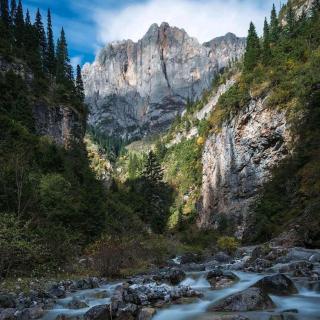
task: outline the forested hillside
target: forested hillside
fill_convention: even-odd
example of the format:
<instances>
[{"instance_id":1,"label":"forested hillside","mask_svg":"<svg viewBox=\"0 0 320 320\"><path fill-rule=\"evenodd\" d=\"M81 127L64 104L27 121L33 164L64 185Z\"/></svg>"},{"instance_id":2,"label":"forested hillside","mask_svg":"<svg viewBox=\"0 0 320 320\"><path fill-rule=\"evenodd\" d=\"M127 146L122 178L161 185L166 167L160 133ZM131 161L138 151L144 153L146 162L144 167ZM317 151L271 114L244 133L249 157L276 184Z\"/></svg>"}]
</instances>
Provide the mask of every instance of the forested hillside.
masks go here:
<instances>
[{"instance_id":1,"label":"forested hillside","mask_svg":"<svg viewBox=\"0 0 320 320\"><path fill-rule=\"evenodd\" d=\"M55 271L80 252L82 247L100 235L105 219L104 190L89 168L89 164L82 140L85 130L86 108L83 102L83 87L79 67L75 80L68 56L67 42L63 28L58 41L54 43L50 10L48 11L45 28L39 9L33 22L28 11L23 9L21 1L17 4L12 0L10 8L7 1L1 1L0 38L0 129L0 167L0 276L19 274L26 275ZM41 133L50 133L45 136Z\"/></svg>"},{"instance_id":2,"label":"forested hillside","mask_svg":"<svg viewBox=\"0 0 320 320\"><path fill-rule=\"evenodd\" d=\"M317 0L311 10L297 14L294 1L284 6L279 15L273 7L270 20L266 18L263 37L259 38L252 23L249 28L246 52L242 60L232 59L214 80L210 89L204 92L201 99L188 102L186 109L165 134L127 145L128 141L102 134L95 128L90 128L85 139L87 110L85 105L80 67L73 73L69 58L65 32L62 28L58 41L54 41L50 10L46 14L45 27L39 10L33 20L19 1L18 5L2 0L1 4L0 39L1 138L0 143L1 174L0 179L0 258L2 276L39 274L56 271L67 266L74 272L80 271L70 267L79 256L90 257L89 271L103 275L116 275L147 267L153 263L159 263L177 252L227 249L234 250L241 242L250 244L268 241L290 229L290 241L312 247L318 245L319 237L319 92L319 48L320 6ZM251 153L260 148L266 158L251 156L253 169L264 170L262 177L250 192L250 210L244 209L244 216L205 208L203 199L224 190L225 194L232 194L226 182L218 191L206 187L205 176L213 176L208 168L218 156L213 150L218 140L222 149L229 150L222 137L225 131L232 133L239 121L239 133L246 124L246 111L253 105L263 106L255 114L282 114L291 143L284 142L281 134L268 127L258 145L248 144ZM268 163L268 154L278 154L278 144L285 150L279 164ZM236 188L237 210L248 195ZM237 137L236 142L251 140L244 134ZM228 182L228 170L219 175ZM240 225L244 227L240 238L236 232ZM259 167L259 163L265 161L267 169ZM230 199L220 198L220 203L226 204ZM219 199L214 198L216 207L219 208ZM245 183L253 176L244 176ZM280 241L288 240L281 236Z\"/></svg>"}]
</instances>

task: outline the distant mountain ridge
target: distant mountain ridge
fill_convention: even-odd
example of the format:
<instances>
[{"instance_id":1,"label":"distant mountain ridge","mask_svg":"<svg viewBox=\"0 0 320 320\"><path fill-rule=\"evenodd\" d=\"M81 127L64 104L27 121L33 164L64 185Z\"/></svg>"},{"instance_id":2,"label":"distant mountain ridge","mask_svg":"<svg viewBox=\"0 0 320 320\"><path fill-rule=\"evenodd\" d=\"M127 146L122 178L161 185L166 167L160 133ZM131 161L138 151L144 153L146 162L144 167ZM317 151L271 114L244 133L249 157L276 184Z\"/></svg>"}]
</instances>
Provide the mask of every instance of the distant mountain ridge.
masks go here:
<instances>
[{"instance_id":1,"label":"distant mountain ridge","mask_svg":"<svg viewBox=\"0 0 320 320\"><path fill-rule=\"evenodd\" d=\"M134 138L140 138L146 135L161 132L168 128L177 115L183 111L188 100L199 98L204 90L209 88L216 74L232 60L240 58L244 54L246 40L229 33L222 37L216 38L204 44L200 44L197 39L191 37L182 29L171 27L167 22L160 25L153 24L143 38L136 43L130 40L120 41L111 43L101 50L92 64L86 64L82 71L85 87L86 101L90 108L89 123L108 135L114 135L129 139Z\"/></svg>"}]
</instances>

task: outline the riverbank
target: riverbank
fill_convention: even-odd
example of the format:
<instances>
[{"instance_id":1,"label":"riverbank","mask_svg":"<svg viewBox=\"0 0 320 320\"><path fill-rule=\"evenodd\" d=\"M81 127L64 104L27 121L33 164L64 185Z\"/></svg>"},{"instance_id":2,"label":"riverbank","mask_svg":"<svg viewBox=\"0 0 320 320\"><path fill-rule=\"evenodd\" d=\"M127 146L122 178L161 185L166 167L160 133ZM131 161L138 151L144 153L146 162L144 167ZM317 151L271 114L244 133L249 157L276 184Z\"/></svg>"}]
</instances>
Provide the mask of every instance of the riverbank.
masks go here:
<instances>
[{"instance_id":1,"label":"riverbank","mask_svg":"<svg viewBox=\"0 0 320 320\"><path fill-rule=\"evenodd\" d=\"M71 280L27 282L17 279L15 290L8 292L2 284L0 299L0 320L59 319L88 319L92 320L107 319L111 314L113 319L137 319L141 320L152 319L160 320L209 319L317 319L317 308L320 302L320 251L301 248L290 248L262 246L240 248L232 257L223 252L201 259L198 255L189 254L170 260L165 267L157 268L146 273L114 281L92 277ZM255 286L255 289L249 288L268 276L276 277L269 283ZM291 290L284 291L283 284L287 281ZM225 315L220 314L227 311L233 311ZM280 278L276 276L280 274L284 274ZM307 316L305 310L309 310Z\"/></svg>"}]
</instances>

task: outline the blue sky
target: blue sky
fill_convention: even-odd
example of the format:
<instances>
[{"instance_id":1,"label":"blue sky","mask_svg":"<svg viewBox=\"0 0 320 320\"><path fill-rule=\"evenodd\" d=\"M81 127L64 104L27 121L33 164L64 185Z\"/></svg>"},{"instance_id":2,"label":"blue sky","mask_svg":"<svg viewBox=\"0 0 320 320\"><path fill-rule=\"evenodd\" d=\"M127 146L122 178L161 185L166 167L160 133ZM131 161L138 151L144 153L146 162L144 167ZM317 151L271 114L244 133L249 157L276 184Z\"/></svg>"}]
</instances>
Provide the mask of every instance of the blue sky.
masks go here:
<instances>
[{"instance_id":1,"label":"blue sky","mask_svg":"<svg viewBox=\"0 0 320 320\"><path fill-rule=\"evenodd\" d=\"M256 24L258 31L262 30L264 16L269 16L272 4L274 1L279 9L280 0L23 0L24 8L29 8L32 14L39 7L44 19L47 8L51 8L55 35L57 36L62 26L64 26L68 41L70 54L73 64L92 62L99 49L111 41L129 39L136 41L142 37L152 23L165 21L172 25L183 28L192 36L198 38L200 42L208 41L214 37L222 35L228 32L232 32L240 36L245 36L251 20Z\"/></svg>"}]
</instances>

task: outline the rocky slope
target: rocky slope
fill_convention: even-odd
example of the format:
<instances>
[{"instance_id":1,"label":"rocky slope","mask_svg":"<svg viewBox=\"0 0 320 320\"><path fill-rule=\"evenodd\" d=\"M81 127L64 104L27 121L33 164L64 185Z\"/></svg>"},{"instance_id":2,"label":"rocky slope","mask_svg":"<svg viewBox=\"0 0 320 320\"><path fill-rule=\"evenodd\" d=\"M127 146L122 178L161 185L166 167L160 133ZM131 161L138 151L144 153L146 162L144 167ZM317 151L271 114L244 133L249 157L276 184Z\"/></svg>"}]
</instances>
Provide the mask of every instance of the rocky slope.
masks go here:
<instances>
[{"instance_id":1,"label":"rocky slope","mask_svg":"<svg viewBox=\"0 0 320 320\"><path fill-rule=\"evenodd\" d=\"M81 143L84 137L86 125L86 119L84 115L72 108L66 105L53 103L44 98L34 102L33 109L34 126L37 134L47 136L53 139L57 144L69 147L73 142L77 143ZM34 77L30 69L23 62L19 61L8 62L5 58L0 57L0 72L4 75L5 73L12 72L16 75L20 76L26 83L31 88Z\"/></svg>"},{"instance_id":2,"label":"rocky slope","mask_svg":"<svg viewBox=\"0 0 320 320\"><path fill-rule=\"evenodd\" d=\"M219 227L219 220L226 218L232 221L237 228L237 236L241 238L245 229L246 215L249 207L255 198L259 189L270 177L271 169L289 154L291 137L285 113L265 107L265 99L252 99L246 108L242 109L240 113L229 122L224 123L220 131L209 136L205 145L202 158L203 167L202 194L198 224L202 228Z\"/></svg>"},{"instance_id":3,"label":"rocky slope","mask_svg":"<svg viewBox=\"0 0 320 320\"><path fill-rule=\"evenodd\" d=\"M33 111L33 115L35 120L35 124L36 130L39 135L43 135L48 136L54 140L56 144L62 145L67 148L73 143L82 143L84 137L86 125L84 116L70 107L61 105L50 105L47 103L40 102L34 105Z\"/></svg>"},{"instance_id":4,"label":"rocky slope","mask_svg":"<svg viewBox=\"0 0 320 320\"><path fill-rule=\"evenodd\" d=\"M130 138L138 138L151 133L161 132L168 127L177 114L182 112L188 99L196 99L200 97L204 89L208 89L216 73L227 64L230 59L239 58L243 54L245 47L245 39L239 38L232 34L228 34L224 37L220 37L202 45L196 39L189 37L184 30L169 26L166 22L160 25L153 24L143 38L136 43L130 40L112 43L100 51L94 63L85 65L82 72L84 81L87 100L91 110L89 123L95 126L105 133Z\"/></svg>"}]
</instances>

